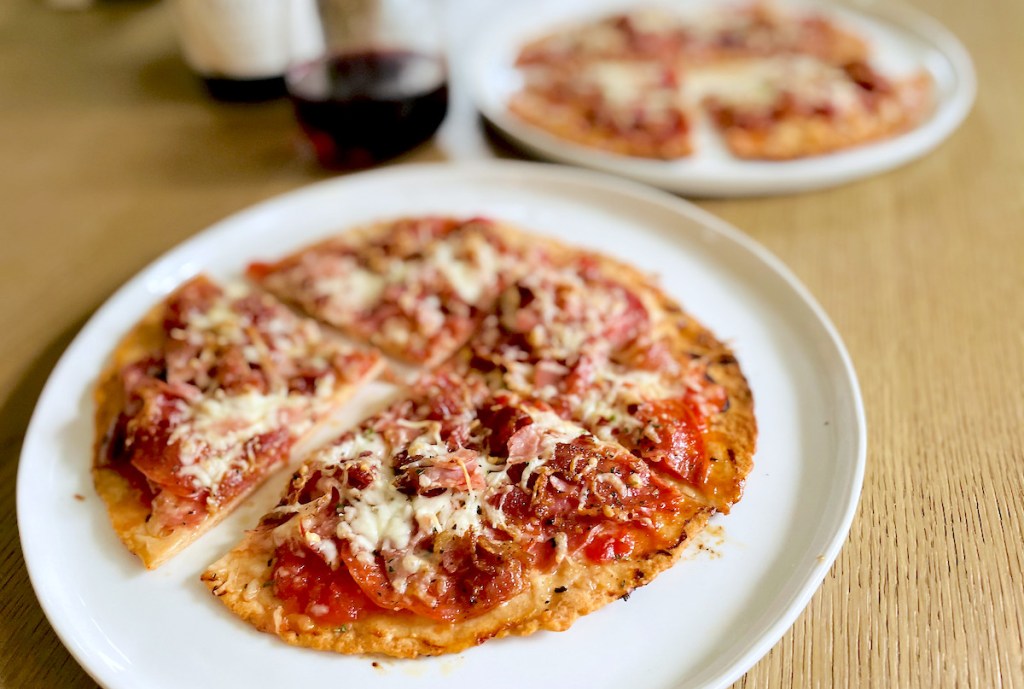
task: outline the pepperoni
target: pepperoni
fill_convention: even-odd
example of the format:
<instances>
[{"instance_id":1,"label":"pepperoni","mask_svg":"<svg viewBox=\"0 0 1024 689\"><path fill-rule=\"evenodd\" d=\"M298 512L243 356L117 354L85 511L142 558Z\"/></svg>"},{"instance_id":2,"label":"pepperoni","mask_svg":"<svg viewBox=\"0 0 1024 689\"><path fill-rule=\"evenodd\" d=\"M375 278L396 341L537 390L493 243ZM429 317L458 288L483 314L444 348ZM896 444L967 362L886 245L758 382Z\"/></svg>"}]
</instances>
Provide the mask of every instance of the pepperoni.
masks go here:
<instances>
[{"instance_id":1,"label":"pepperoni","mask_svg":"<svg viewBox=\"0 0 1024 689\"><path fill-rule=\"evenodd\" d=\"M158 391L149 390L142 398L142 409L129 425L125 449L132 465L153 484L180 497L187 497L195 494L196 490L191 479L180 474L179 443L170 443L171 429L179 412L176 399Z\"/></svg>"},{"instance_id":2,"label":"pepperoni","mask_svg":"<svg viewBox=\"0 0 1024 689\"><path fill-rule=\"evenodd\" d=\"M700 486L706 479L709 465L701 432L702 422L701 417L690 400L676 398L643 403L638 410L636 416L644 425L634 446L634 453L650 463L663 468L696 486Z\"/></svg>"},{"instance_id":3,"label":"pepperoni","mask_svg":"<svg viewBox=\"0 0 1024 689\"><path fill-rule=\"evenodd\" d=\"M635 533L624 526L610 529L596 529L583 547L584 554L591 562L606 562L622 558L631 555L636 545Z\"/></svg>"},{"instance_id":4,"label":"pepperoni","mask_svg":"<svg viewBox=\"0 0 1024 689\"><path fill-rule=\"evenodd\" d=\"M260 282L273 273L278 271L282 267L280 263L275 263L261 262L257 261L249 264L245 269L246 276L256 282Z\"/></svg>"},{"instance_id":5,"label":"pepperoni","mask_svg":"<svg viewBox=\"0 0 1024 689\"><path fill-rule=\"evenodd\" d=\"M245 442L240 455L255 458L252 466L234 468L228 472L219 484L216 496L219 502L227 502L242 492L253 483L287 460L293 440L287 428L279 428L251 438Z\"/></svg>"},{"instance_id":6,"label":"pepperoni","mask_svg":"<svg viewBox=\"0 0 1024 689\"><path fill-rule=\"evenodd\" d=\"M209 374L215 383L215 387L220 389L229 395L241 393L249 390L253 390L263 393L268 392L268 383L265 373L258 368L251 367L240 346L232 346L224 350L220 355L216 364L210 369Z\"/></svg>"},{"instance_id":7,"label":"pepperoni","mask_svg":"<svg viewBox=\"0 0 1024 689\"><path fill-rule=\"evenodd\" d=\"M199 277L188 282L180 288L167 305L164 320L164 330L169 333L176 328L185 328L188 321L189 314L193 312L203 312L209 309L213 303L222 293L221 289L213 282L203 277Z\"/></svg>"},{"instance_id":8,"label":"pepperoni","mask_svg":"<svg viewBox=\"0 0 1024 689\"><path fill-rule=\"evenodd\" d=\"M338 625L360 619L369 614L386 612L372 601L356 583L344 565L332 569L316 552L303 545L291 543L279 547L276 552L271 578L275 595L283 601L290 612L306 614L318 622L327 625Z\"/></svg>"},{"instance_id":9,"label":"pepperoni","mask_svg":"<svg viewBox=\"0 0 1024 689\"><path fill-rule=\"evenodd\" d=\"M503 544L476 537L471 532L462 536L442 535L430 546L438 561L436 568L410 576L405 593L396 592L388 576L384 556L378 553L370 564L355 556L348 544L341 544L339 552L352 577L366 596L380 606L393 611L407 610L428 618L446 621L457 621L481 614L512 598L526 587L522 560L513 544Z\"/></svg>"},{"instance_id":10,"label":"pepperoni","mask_svg":"<svg viewBox=\"0 0 1024 689\"><path fill-rule=\"evenodd\" d=\"M679 497L678 491L652 473L643 461L633 456L599 447L589 438L584 437L556 445L553 457L529 480L527 490L518 484L492 501L523 539L534 543L530 548L531 565L545 571L556 565L557 544L556 535L564 535L567 553L581 551L588 560L600 562L667 546L650 525L672 510Z\"/></svg>"}]
</instances>

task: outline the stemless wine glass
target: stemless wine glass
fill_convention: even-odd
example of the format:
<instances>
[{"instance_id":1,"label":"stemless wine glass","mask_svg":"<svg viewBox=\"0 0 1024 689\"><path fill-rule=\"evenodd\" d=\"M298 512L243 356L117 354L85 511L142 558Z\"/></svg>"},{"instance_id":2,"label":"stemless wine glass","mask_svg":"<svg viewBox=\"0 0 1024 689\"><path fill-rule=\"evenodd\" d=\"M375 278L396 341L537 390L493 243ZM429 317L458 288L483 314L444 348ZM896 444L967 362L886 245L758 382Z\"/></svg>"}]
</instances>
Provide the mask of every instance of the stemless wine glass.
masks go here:
<instances>
[{"instance_id":1,"label":"stemless wine glass","mask_svg":"<svg viewBox=\"0 0 1024 689\"><path fill-rule=\"evenodd\" d=\"M326 53L317 59L293 66L286 74L286 85L299 123L311 143L319 162L328 168L364 168L407 151L429 139L444 120L448 101L447 70L444 58L440 7L432 0L318 0L325 37Z\"/></svg>"}]
</instances>

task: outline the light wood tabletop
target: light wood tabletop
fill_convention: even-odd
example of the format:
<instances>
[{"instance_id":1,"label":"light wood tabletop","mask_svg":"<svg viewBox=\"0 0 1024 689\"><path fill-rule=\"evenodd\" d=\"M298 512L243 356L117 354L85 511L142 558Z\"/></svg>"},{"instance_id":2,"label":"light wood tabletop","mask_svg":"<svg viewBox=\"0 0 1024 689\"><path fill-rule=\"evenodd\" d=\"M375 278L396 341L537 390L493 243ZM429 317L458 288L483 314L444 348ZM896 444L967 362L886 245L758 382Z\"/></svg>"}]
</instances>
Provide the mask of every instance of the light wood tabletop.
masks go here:
<instances>
[{"instance_id":1,"label":"light wood tabletop","mask_svg":"<svg viewBox=\"0 0 1024 689\"><path fill-rule=\"evenodd\" d=\"M961 129L931 155L896 171L832 190L775 198L697 201L746 232L787 263L822 304L845 340L860 378L869 427L868 466L861 503L846 545L811 603L777 645L736 685L747 687L1024 687L1024 151L1024 3L1007 0L914 0L958 35L975 59L980 85L977 105ZM89 687L95 684L59 642L33 594L20 548L15 511L15 480L22 438L37 398L58 357L93 311L130 277L163 252L214 222L255 202L328 176L296 154L294 126L288 104L226 105L210 101L180 60L166 5L154 2L106 0L83 12L55 12L39 0L8 0L0 5L0 558L0 687ZM515 155L481 131L475 114L459 100L438 140L395 162Z\"/></svg>"}]
</instances>

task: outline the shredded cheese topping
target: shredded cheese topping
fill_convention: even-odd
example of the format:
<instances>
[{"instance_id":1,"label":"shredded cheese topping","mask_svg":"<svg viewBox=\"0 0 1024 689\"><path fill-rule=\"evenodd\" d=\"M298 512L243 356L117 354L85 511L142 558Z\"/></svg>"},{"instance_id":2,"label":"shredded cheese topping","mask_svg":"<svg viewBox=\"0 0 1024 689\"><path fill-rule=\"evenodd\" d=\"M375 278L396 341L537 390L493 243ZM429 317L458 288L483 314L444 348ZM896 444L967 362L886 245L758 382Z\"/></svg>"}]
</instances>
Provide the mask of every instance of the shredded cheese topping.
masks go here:
<instances>
[{"instance_id":1,"label":"shredded cheese topping","mask_svg":"<svg viewBox=\"0 0 1024 689\"><path fill-rule=\"evenodd\" d=\"M483 475L483 488L476 489L465 463L460 468L465 474L465 486L447 488L435 495L405 494L398 489L394 458L403 448L410 457L418 457L424 466L430 466L430 459L449 459L454 455L441 440L439 421L402 422L416 434L405 447L389 447L379 434L356 434L320 452L311 459L315 467L339 466L352 461L366 462L375 468L373 481L362 489L347 485L340 487L339 520L335 535L348 543L356 557L367 566L373 565L378 554L384 557L392 587L401 594L407 590L412 575L424 571L432 571L438 566L430 553L415 548L415 543L427 536L444 532L460 536L470 531L481 533L487 528L506 526L504 514L489 499L506 491L512 483L508 473L511 463L479 452L474 456L475 463ZM528 458L519 484L525 488L531 476L551 459L558 443L568 443L586 433L584 429L565 421L550 411L530 410L530 414L540 438L535 455ZM332 564L337 562L337 553L318 548Z\"/></svg>"}]
</instances>

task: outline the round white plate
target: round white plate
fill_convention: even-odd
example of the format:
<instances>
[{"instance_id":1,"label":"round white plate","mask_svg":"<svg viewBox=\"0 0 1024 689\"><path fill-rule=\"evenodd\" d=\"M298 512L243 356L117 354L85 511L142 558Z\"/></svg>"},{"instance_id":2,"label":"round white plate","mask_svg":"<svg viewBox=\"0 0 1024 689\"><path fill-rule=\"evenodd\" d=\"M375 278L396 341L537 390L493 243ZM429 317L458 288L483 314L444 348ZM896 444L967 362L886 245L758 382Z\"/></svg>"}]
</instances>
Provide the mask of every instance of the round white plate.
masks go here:
<instances>
[{"instance_id":1,"label":"round white plate","mask_svg":"<svg viewBox=\"0 0 1024 689\"><path fill-rule=\"evenodd\" d=\"M513 64L521 45L560 26L596 18L630 7L658 5L681 6L668 0L523 0L486 23L466 57L472 96L479 110L497 128L528 151L548 159L615 173L682 194L725 197L792 193L833 186L893 169L930 152L951 134L965 118L974 101L976 85L971 59L959 41L938 22L903 4L886 0L863 0L846 4L789 0L784 5L827 12L868 38L876 53L874 61L885 74L896 76L911 74L921 68L929 70L935 82L936 106L931 115L915 129L896 137L841 152L791 161L745 161L731 156L704 117L697 118L694 134L697 151L689 158L667 161L630 157L589 148L561 139L521 120L508 112L507 101L522 85L522 76ZM691 0L683 6L695 12L717 0Z\"/></svg>"},{"instance_id":2,"label":"round white plate","mask_svg":"<svg viewBox=\"0 0 1024 689\"><path fill-rule=\"evenodd\" d=\"M45 612L68 649L97 681L111 689L131 688L352 686L380 689L416 684L423 688L492 686L620 688L721 687L738 678L777 641L810 599L840 549L856 507L865 463L865 421L855 374L836 332L803 286L770 254L724 222L675 197L595 173L526 163L404 166L321 183L264 202L221 222L166 254L122 287L89 321L59 361L39 400L24 443L18 479L18 510L21 539L31 579ZM567 632L497 640L455 656L407 661L346 657L291 647L236 620L197 579L204 567L232 546L276 500L288 476L278 476L227 520L163 568L149 573L120 545L90 484L91 387L118 339L146 310L185 278L201 270L222 278L237 276L249 260L275 257L352 224L412 213L482 214L510 221L540 233L601 250L661 275L665 288L720 336L731 342L754 391L760 434L754 467L742 502L727 516L714 517L707 551L697 551L630 597L583 618Z\"/></svg>"}]
</instances>

